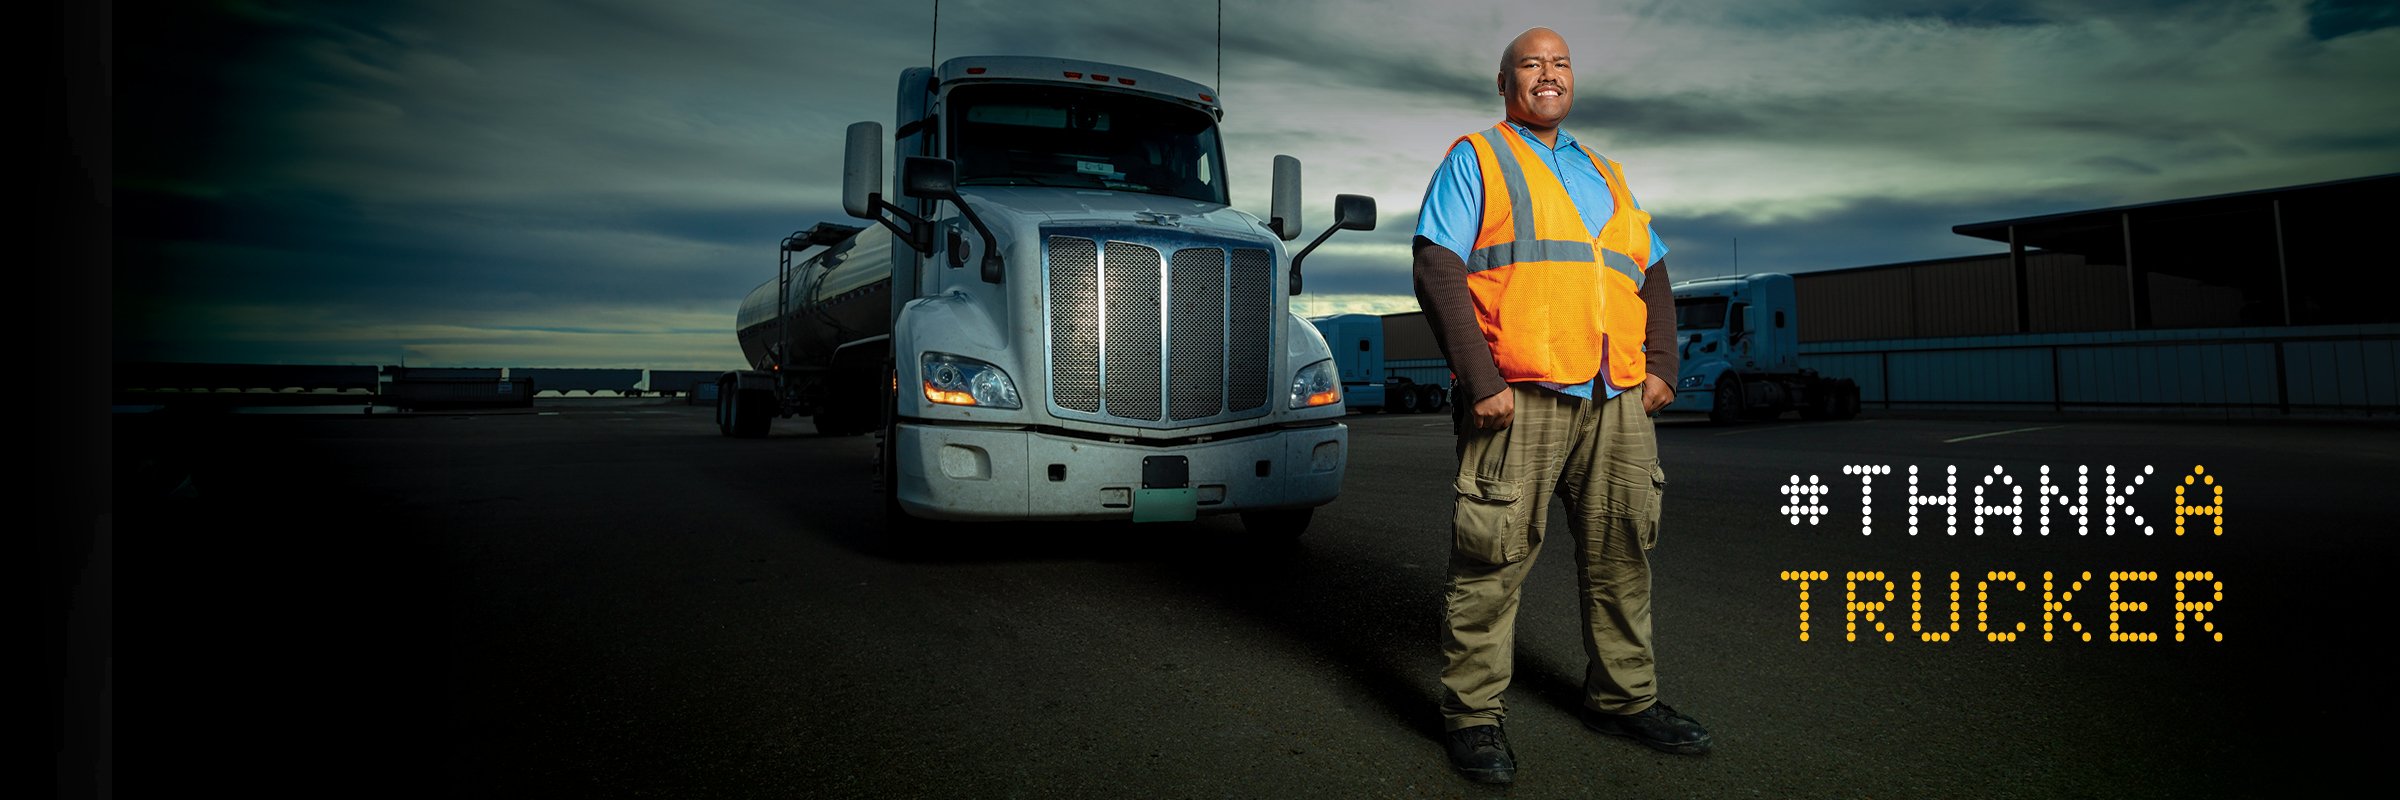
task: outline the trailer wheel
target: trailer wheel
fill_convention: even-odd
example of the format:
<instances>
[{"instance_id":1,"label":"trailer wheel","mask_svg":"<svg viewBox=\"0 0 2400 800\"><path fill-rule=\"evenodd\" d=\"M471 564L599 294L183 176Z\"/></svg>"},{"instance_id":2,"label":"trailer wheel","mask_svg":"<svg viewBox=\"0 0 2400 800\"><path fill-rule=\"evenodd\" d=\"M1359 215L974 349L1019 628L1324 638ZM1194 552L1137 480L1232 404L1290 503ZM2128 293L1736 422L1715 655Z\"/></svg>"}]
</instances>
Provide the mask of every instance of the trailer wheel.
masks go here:
<instances>
[{"instance_id":1,"label":"trailer wheel","mask_svg":"<svg viewBox=\"0 0 2400 800\"><path fill-rule=\"evenodd\" d=\"M1313 516L1313 508L1279 509L1241 512L1240 516L1246 532L1254 537L1271 541L1284 542L1295 541L1306 532Z\"/></svg>"},{"instance_id":2,"label":"trailer wheel","mask_svg":"<svg viewBox=\"0 0 2400 800\"><path fill-rule=\"evenodd\" d=\"M728 415L731 426L731 435L738 438L763 438L768 435L773 417L775 398L771 391L754 389L744 390L733 390Z\"/></svg>"},{"instance_id":3,"label":"trailer wheel","mask_svg":"<svg viewBox=\"0 0 2400 800\"><path fill-rule=\"evenodd\" d=\"M1740 418L1742 413L1741 389L1739 379L1729 374L1719 379L1715 386L1715 393L1709 417L1712 422L1723 424L1732 422Z\"/></svg>"}]
</instances>

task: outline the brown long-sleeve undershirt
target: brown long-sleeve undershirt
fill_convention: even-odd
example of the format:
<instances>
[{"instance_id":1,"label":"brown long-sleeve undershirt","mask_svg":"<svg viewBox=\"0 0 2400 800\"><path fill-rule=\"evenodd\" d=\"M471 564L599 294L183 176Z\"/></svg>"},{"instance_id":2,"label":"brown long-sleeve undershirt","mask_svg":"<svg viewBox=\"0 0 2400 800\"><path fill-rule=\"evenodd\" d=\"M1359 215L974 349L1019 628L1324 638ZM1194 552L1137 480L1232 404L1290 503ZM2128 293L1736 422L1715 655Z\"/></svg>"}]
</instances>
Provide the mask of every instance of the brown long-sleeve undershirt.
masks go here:
<instances>
[{"instance_id":1,"label":"brown long-sleeve undershirt","mask_svg":"<svg viewBox=\"0 0 2400 800\"><path fill-rule=\"evenodd\" d=\"M1415 293L1457 381L1457 395L1464 406L1501 392L1506 386L1480 326L1466 279L1466 265L1455 252L1420 235L1414 239L1413 274ZM1648 311L1644 343L1646 370L1673 388L1681 365L1675 341L1675 309L1664 258L1647 267L1640 292Z\"/></svg>"}]
</instances>

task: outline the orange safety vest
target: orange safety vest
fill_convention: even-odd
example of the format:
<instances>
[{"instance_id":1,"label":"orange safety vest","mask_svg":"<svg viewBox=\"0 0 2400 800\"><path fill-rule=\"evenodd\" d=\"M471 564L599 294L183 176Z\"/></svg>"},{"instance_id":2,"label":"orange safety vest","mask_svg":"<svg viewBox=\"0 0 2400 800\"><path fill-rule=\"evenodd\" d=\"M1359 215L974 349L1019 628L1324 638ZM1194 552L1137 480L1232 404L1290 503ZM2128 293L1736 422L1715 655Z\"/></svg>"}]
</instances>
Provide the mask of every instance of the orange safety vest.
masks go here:
<instances>
[{"instance_id":1,"label":"orange safety vest","mask_svg":"<svg viewBox=\"0 0 2400 800\"><path fill-rule=\"evenodd\" d=\"M1596 378L1606 366L1605 382L1621 390L1644 381L1647 305L1639 295L1651 257L1650 215L1636 207L1618 165L1581 146L1606 179L1616 209L1596 240L1560 181L1511 126L1504 122L1491 129L1461 137L1476 151L1483 182L1481 228L1466 264L1479 322L1504 380L1577 385Z\"/></svg>"}]
</instances>

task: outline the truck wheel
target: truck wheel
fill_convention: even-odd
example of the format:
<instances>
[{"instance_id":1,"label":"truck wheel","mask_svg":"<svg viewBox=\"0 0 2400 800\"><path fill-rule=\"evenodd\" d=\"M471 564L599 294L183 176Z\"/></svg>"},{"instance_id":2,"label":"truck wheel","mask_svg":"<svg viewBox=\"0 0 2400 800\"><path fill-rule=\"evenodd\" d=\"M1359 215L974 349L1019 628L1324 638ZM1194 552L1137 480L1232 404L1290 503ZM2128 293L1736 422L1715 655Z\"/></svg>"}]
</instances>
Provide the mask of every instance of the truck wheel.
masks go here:
<instances>
[{"instance_id":1,"label":"truck wheel","mask_svg":"<svg viewBox=\"0 0 2400 800\"><path fill-rule=\"evenodd\" d=\"M730 437L734 435L734 431L731 412L733 390L731 381L720 381L717 385L717 392L715 402L715 418L721 436Z\"/></svg>"},{"instance_id":2,"label":"truck wheel","mask_svg":"<svg viewBox=\"0 0 2400 800\"><path fill-rule=\"evenodd\" d=\"M1438 412L1446 405L1447 399L1446 393L1440 386L1430 386L1423 387L1425 398L1422 405L1421 410L1427 413Z\"/></svg>"},{"instance_id":3,"label":"truck wheel","mask_svg":"<svg viewBox=\"0 0 2400 800\"><path fill-rule=\"evenodd\" d=\"M1854 381L1844 380L1836 393L1834 418L1845 420L1852 419L1858 415L1861 403L1859 390Z\"/></svg>"},{"instance_id":4,"label":"truck wheel","mask_svg":"<svg viewBox=\"0 0 2400 800\"><path fill-rule=\"evenodd\" d=\"M1246 532L1256 538L1284 542L1295 541L1307 530L1313 515L1314 508L1280 509L1241 512L1240 516Z\"/></svg>"},{"instance_id":5,"label":"truck wheel","mask_svg":"<svg viewBox=\"0 0 2400 800\"><path fill-rule=\"evenodd\" d=\"M1422 399L1413 386L1400 385L1392 387L1388 390L1394 393L1399 403L1399 410L1405 413L1417 413L1423 410L1422 405Z\"/></svg>"},{"instance_id":6,"label":"truck wheel","mask_svg":"<svg viewBox=\"0 0 2400 800\"><path fill-rule=\"evenodd\" d=\"M1799 409L1802 419L1817 420L1835 418L1842 403L1840 385L1830 382L1816 382L1809 386L1810 402Z\"/></svg>"},{"instance_id":7,"label":"truck wheel","mask_svg":"<svg viewBox=\"0 0 2400 800\"><path fill-rule=\"evenodd\" d=\"M881 402L880 422L875 429L877 444L874 485L880 501L880 527L869 533L871 550L887 558L906 559L917 554L923 521L908 512L898 501L897 415L895 398L885 395Z\"/></svg>"},{"instance_id":8,"label":"truck wheel","mask_svg":"<svg viewBox=\"0 0 2400 800\"><path fill-rule=\"evenodd\" d=\"M733 391L729 414L732 435L738 438L762 438L768 435L773 417L775 399L771 391L751 389Z\"/></svg>"},{"instance_id":9,"label":"truck wheel","mask_svg":"<svg viewBox=\"0 0 2400 800\"><path fill-rule=\"evenodd\" d=\"M1733 422L1742 416L1742 404L1740 384L1737 378L1727 374L1716 383L1714 399L1709 417L1712 422L1723 424Z\"/></svg>"}]
</instances>

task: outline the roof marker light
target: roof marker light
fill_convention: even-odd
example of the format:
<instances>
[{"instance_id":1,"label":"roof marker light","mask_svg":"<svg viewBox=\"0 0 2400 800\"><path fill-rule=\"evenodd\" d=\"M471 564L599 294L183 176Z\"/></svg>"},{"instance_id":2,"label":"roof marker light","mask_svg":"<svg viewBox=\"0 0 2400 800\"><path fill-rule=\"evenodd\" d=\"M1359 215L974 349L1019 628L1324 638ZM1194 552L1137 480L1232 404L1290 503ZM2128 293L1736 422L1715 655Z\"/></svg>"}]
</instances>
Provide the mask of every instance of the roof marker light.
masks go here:
<instances>
[{"instance_id":1,"label":"roof marker light","mask_svg":"<svg viewBox=\"0 0 2400 800\"><path fill-rule=\"evenodd\" d=\"M988 69L984 67L969 67L965 70L967 74L974 75L984 74Z\"/></svg>"},{"instance_id":2,"label":"roof marker light","mask_svg":"<svg viewBox=\"0 0 2400 800\"><path fill-rule=\"evenodd\" d=\"M1197 96L1204 101L1212 103L1216 102L1214 98L1210 95L1205 93L1201 93Z\"/></svg>"},{"instance_id":3,"label":"roof marker light","mask_svg":"<svg viewBox=\"0 0 2400 800\"><path fill-rule=\"evenodd\" d=\"M1108 80L1108 76L1096 73L1089 76L1091 80L1099 82L1105 82Z\"/></svg>"},{"instance_id":4,"label":"roof marker light","mask_svg":"<svg viewBox=\"0 0 2400 800\"><path fill-rule=\"evenodd\" d=\"M1079 79L1083 77L1082 72L1072 71L1061 72L1063 76L1070 79Z\"/></svg>"},{"instance_id":5,"label":"roof marker light","mask_svg":"<svg viewBox=\"0 0 2400 800\"><path fill-rule=\"evenodd\" d=\"M1129 85L1127 86L1135 85L1135 79L1124 77L1117 78L1117 82L1123 85Z\"/></svg>"}]
</instances>

